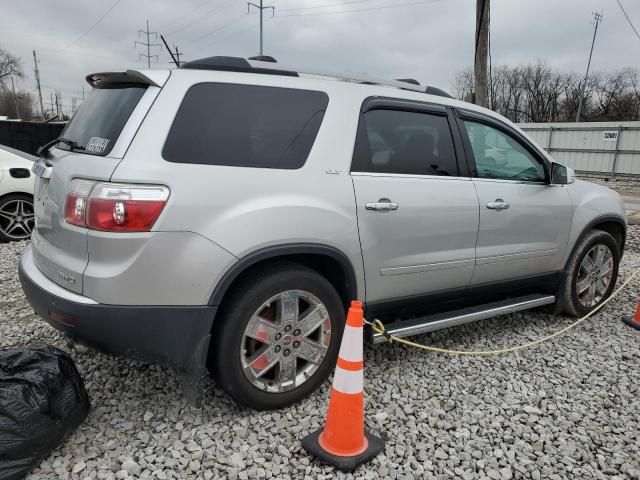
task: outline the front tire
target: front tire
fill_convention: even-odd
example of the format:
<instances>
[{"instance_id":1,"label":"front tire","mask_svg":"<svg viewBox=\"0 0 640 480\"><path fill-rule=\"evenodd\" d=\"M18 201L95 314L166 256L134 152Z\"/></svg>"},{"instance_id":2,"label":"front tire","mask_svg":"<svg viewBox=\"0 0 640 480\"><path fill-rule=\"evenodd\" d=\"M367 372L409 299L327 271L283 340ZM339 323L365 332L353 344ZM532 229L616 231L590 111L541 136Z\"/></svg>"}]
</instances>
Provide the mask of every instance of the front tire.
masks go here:
<instances>
[{"instance_id":1,"label":"front tire","mask_svg":"<svg viewBox=\"0 0 640 480\"><path fill-rule=\"evenodd\" d=\"M583 237L576 248L567 268L562 291L562 305L564 313L576 317L586 315L608 298L615 286L617 279L620 260L620 250L614 238L606 232L594 229Z\"/></svg>"},{"instance_id":2,"label":"front tire","mask_svg":"<svg viewBox=\"0 0 640 480\"><path fill-rule=\"evenodd\" d=\"M294 263L282 263L265 270L256 271L242 279L224 302L214 324L212 347L209 357L210 369L217 384L239 404L259 410L282 408L307 396L324 382L334 367L345 322L345 310L339 295L329 281L313 270Z\"/></svg>"}]
</instances>

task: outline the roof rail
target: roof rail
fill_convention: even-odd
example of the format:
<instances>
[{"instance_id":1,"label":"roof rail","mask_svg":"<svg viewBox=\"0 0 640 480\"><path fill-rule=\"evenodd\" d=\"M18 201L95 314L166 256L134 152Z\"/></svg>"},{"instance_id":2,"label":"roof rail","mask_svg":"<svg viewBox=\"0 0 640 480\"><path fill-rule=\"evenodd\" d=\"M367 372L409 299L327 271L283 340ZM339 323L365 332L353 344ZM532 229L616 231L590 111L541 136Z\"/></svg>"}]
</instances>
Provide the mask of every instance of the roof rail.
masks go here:
<instances>
[{"instance_id":1,"label":"roof rail","mask_svg":"<svg viewBox=\"0 0 640 480\"><path fill-rule=\"evenodd\" d=\"M406 79L388 80L362 73L344 72L278 64L272 56L259 56L246 58L222 56L215 56L183 63L179 68L188 69L215 70L290 76L308 75L326 77L351 82L394 87L400 89L452 98L449 94L438 88L421 86L416 79Z\"/></svg>"}]
</instances>

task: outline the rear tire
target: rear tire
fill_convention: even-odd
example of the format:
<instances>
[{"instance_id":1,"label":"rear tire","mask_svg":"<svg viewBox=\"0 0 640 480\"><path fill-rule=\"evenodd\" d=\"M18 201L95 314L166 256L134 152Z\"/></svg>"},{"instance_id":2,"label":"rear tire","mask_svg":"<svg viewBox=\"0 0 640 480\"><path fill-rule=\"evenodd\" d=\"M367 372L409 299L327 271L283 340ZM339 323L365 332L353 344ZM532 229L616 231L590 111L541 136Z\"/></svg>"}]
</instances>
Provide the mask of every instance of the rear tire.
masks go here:
<instances>
[{"instance_id":1,"label":"rear tire","mask_svg":"<svg viewBox=\"0 0 640 480\"><path fill-rule=\"evenodd\" d=\"M620 257L619 247L614 238L606 232L598 230L592 230L580 240L568 265L562 287L561 302L562 309L566 314L577 317L585 315L594 309L609 297L615 286L617 280Z\"/></svg>"},{"instance_id":2,"label":"rear tire","mask_svg":"<svg viewBox=\"0 0 640 480\"><path fill-rule=\"evenodd\" d=\"M224 301L213 327L212 346L209 357L209 368L217 384L238 403L257 410L277 409L301 400L319 387L334 368L345 323L345 310L339 295L329 281L315 271L294 263L281 263L245 276ZM297 321L294 314L297 309Z\"/></svg>"},{"instance_id":3,"label":"rear tire","mask_svg":"<svg viewBox=\"0 0 640 480\"><path fill-rule=\"evenodd\" d=\"M19 193L7 195L0 199L0 242L20 241L29 239L34 226L34 208L33 199L30 195Z\"/></svg>"}]
</instances>

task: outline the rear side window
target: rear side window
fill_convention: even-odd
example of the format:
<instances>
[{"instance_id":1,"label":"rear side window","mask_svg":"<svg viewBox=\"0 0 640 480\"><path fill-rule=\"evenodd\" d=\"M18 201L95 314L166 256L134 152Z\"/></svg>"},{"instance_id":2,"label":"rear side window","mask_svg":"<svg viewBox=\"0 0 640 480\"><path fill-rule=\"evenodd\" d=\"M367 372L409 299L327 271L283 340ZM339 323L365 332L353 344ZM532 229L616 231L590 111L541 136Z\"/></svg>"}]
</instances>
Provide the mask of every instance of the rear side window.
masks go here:
<instances>
[{"instance_id":1,"label":"rear side window","mask_svg":"<svg viewBox=\"0 0 640 480\"><path fill-rule=\"evenodd\" d=\"M304 164L318 133L328 102L327 94L321 92L271 87L212 83L200 83L190 88L179 108L163 149L163 157L169 162L263 168L298 169Z\"/></svg>"},{"instance_id":2,"label":"rear side window","mask_svg":"<svg viewBox=\"0 0 640 480\"><path fill-rule=\"evenodd\" d=\"M408 111L394 110L372 110L365 113L359 127L358 139L355 152L353 170L363 172L449 176L458 176L458 171L451 133L446 116Z\"/></svg>"},{"instance_id":3,"label":"rear side window","mask_svg":"<svg viewBox=\"0 0 640 480\"><path fill-rule=\"evenodd\" d=\"M60 136L76 142L79 146L84 148L84 153L104 156L108 154L112 149L130 116L145 92L147 85L114 83L105 85L92 90L63 131ZM69 149L65 144L60 143L55 147L63 149Z\"/></svg>"}]
</instances>

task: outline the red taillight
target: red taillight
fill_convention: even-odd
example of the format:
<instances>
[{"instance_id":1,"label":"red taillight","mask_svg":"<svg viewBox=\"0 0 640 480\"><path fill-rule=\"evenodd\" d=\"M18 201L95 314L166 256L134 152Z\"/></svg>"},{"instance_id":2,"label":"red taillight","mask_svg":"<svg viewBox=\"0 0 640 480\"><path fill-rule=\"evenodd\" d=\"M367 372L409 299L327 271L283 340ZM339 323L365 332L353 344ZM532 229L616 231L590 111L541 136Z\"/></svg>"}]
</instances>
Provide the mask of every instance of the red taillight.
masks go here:
<instances>
[{"instance_id":1,"label":"red taillight","mask_svg":"<svg viewBox=\"0 0 640 480\"><path fill-rule=\"evenodd\" d=\"M165 201L146 201L95 199L91 198L89 202L89 207L87 221L88 228L104 231L149 231L157 219L165 205Z\"/></svg>"},{"instance_id":2,"label":"red taillight","mask_svg":"<svg viewBox=\"0 0 640 480\"><path fill-rule=\"evenodd\" d=\"M82 227L86 226L85 217L88 197L91 190L95 183L91 181L82 179L73 179L67 190L67 194L65 204L64 215L65 221L71 224Z\"/></svg>"},{"instance_id":3,"label":"red taillight","mask_svg":"<svg viewBox=\"0 0 640 480\"><path fill-rule=\"evenodd\" d=\"M88 196L81 197L71 191L67 197L67 202L65 208L65 219L70 223L83 226L93 230L120 232L137 232L148 231L152 228L162 211L169 195L169 189L163 186L118 184L106 183L95 183ZM80 216L83 223L80 223Z\"/></svg>"}]
</instances>

